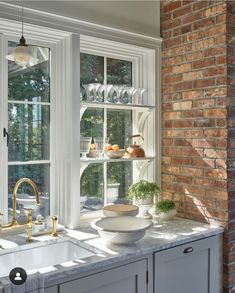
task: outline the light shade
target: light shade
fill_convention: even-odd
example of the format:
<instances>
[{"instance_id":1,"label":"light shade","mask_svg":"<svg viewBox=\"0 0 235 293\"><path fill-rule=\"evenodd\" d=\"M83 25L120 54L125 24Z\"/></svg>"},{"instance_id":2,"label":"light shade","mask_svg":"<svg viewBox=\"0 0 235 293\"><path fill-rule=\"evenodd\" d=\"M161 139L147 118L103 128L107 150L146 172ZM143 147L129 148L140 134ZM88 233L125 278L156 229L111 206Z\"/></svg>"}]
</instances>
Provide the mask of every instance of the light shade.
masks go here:
<instances>
[{"instance_id":1,"label":"light shade","mask_svg":"<svg viewBox=\"0 0 235 293\"><path fill-rule=\"evenodd\" d=\"M30 63L29 62L32 57L31 54L29 47L19 45L19 46L16 47L13 53L15 63L21 66L25 66Z\"/></svg>"},{"instance_id":2,"label":"light shade","mask_svg":"<svg viewBox=\"0 0 235 293\"><path fill-rule=\"evenodd\" d=\"M25 67L29 64L32 65L31 63L36 63L37 59L33 57L30 49L26 43L26 42L23 36L22 36L19 42L19 43L12 53L12 54L6 56L7 59L11 61L13 61L20 66Z\"/></svg>"}]
</instances>

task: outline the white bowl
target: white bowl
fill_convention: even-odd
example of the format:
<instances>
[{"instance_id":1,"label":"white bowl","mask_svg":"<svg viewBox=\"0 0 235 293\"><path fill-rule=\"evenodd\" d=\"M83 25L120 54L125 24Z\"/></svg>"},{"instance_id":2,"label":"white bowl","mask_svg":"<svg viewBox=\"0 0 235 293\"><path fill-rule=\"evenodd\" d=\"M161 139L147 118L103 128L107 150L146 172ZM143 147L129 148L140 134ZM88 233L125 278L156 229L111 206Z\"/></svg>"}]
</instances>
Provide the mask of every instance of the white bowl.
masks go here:
<instances>
[{"instance_id":1,"label":"white bowl","mask_svg":"<svg viewBox=\"0 0 235 293\"><path fill-rule=\"evenodd\" d=\"M132 244L144 237L145 233L148 228L152 226L152 222L150 220L128 216L121 216L119 217L109 217L96 220L91 223L91 227L97 230L99 234L106 244L111 244L109 243L118 244Z\"/></svg>"},{"instance_id":2,"label":"white bowl","mask_svg":"<svg viewBox=\"0 0 235 293\"><path fill-rule=\"evenodd\" d=\"M137 215L139 211L139 207L135 205L119 204L110 204L112 205L108 205L104 207L103 208L103 212L104 216L109 217L126 216L135 216Z\"/></svg>"},{"instance_id":3,"label":"white bowl","mask_svg":"<svg viewBox=\"0 0 235 293\"><path fill-rule=\"evenodd\" d=\"M114 150L108 150L104 152L105 156L111 159L117 159L123 157L125 153L125 149L120 149L116 151Z\"/></svg>"}]
</instances>

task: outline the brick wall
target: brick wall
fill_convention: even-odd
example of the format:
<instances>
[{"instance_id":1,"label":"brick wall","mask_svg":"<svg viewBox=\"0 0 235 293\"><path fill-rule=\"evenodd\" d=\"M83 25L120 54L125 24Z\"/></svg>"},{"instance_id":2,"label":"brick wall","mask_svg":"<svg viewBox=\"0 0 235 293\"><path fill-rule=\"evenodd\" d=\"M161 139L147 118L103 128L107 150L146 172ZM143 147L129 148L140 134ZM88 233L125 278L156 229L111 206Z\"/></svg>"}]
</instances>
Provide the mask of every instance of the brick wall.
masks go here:
<instances>
[{"instance_id":1,"label":"brick wall","mask_svg":"<svg viewBox=\"0 0 235 293\"><path fill-rule=\"evenodd\" d=\"M235 1L193 1L189 0L175 1L161 0L161 31L163 39L162 76L162 126L163 130L162 149L162 181L163 197L177 200L178 215L183 217L210 223L219 223L225 227L226 231L224 239L224 292L235 292L228 289L235 285L235 147Z\"/></svg>"}]
</instances>

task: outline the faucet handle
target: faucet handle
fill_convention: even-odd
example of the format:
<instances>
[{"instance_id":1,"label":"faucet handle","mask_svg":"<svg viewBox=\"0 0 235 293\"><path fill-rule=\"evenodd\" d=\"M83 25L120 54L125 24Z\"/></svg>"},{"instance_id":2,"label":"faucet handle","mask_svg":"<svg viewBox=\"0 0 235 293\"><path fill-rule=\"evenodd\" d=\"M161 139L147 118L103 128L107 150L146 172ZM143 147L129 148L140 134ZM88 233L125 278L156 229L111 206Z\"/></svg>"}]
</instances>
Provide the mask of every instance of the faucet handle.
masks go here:
<instances>
[{"instance_id":1,"label":"faucet handle","mask_svg":"<svg viewBox=\"0 0 235 293\"><path fill-rule=\"evenodd\" d=\"M0 232L1 234L1 230L3 222L2 218L4 215L4 214L0 212Z\"/></svg>"},{"instance_id":2,"label":"faucet handle","mask_svg":"<svg viewBox=\"0 0 235 293\"><path fill-rule=\"evenodd\" d=\"M58 237L59 236L57 232L57 225L58 217L57 216L53 216L51 217L52 221L52 231L51 236L54 237Z\"/></svg>"},{"instance_id":3,"label":"faucet handle","mask_svg":"<svg viewBox=\"0 0 235 293\"><path fill-rule=\"evenodd\" d=\"M32 213L33 209L31 208L24 208L24 210L28 212L27 219L26 229L27 233L27 237L26 242L32 242L32 220L33 222Z\"/></svg>"}]
</instances>

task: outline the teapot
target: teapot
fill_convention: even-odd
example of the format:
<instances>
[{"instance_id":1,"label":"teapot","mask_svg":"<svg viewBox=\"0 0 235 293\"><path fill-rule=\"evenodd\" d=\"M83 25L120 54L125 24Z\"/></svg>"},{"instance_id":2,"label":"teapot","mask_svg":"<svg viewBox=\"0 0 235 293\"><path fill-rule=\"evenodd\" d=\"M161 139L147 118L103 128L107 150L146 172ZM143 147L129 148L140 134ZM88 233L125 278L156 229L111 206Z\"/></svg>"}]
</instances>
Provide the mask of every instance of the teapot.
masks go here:
<instances>
[{"instance_id":1,"label":"teapot","mask_svg":"<svg viewBox=\"0 0 235 293\"><path fill-rule=\"evenodd\" d=\"M144 139L140 134L130 136L127 140L128 140L128 143L132 137L133 138L140 137L142 141L141 141L138 146L135 141L134 144L128 144L130 145L126 147L126 151L125 156L127 158L144 157L145 157L145 152L143 148L141 147L142 143L143 145Z\"/></svg>"}]
</instances>

